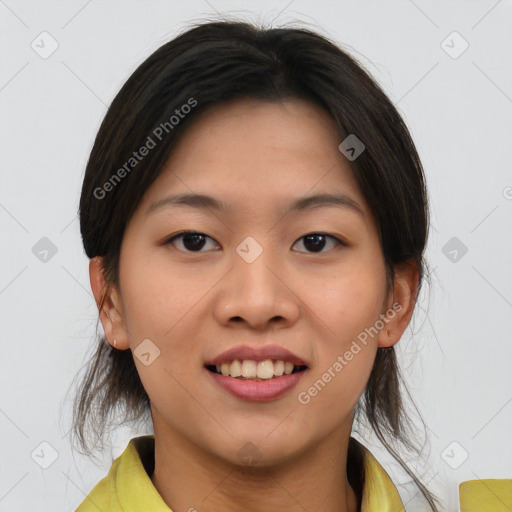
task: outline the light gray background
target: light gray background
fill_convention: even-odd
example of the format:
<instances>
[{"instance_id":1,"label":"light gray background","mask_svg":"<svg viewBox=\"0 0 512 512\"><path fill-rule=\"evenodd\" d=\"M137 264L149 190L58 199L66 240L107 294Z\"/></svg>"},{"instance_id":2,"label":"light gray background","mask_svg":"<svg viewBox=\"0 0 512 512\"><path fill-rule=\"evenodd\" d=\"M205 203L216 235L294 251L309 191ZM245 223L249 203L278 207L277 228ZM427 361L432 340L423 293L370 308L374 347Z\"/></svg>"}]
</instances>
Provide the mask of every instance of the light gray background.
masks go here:
<instances>
[{"instance_id":1,"label":"light gray background","mask_svg":"<svg viewBox=\"0 0 512 512\"><path fill-rule=\"evenodd\" d=\"M512 4L510 0L463 1L328 1L324 0L232 1L218 0L123 2L93 0L57 2L0 0L1 67L0 90L2 149L0 153L0 207L1 239L0 294L2 341L0 415L1 440L0 511L73 511L137 432L120 431L102 466L71 452L69 442L69 402L65 393L93 345L97 312L90 290L87 259L83 252L76 215L82 176L93 140L109 104L125 80L148 55L192 21L229 14L278 25L301 20L304 25L331 36L358 58L382 85L405 118L416 143L427 174L432 209L432 227L427 256L433 270L433 286L423 294L416 320L398 346L410 388L429 429L430 443L425 449L425 463L417 467L427 483L445 500L446 510L458 510L458 483L477 478L512 478L512 183ZM421 509L414 489L384 450L373 449L395 480L409 511ZM42 237L49 238L58 251L44 263L31 250ZM39 53L50 50L53 38L59 46L46 60ZM39 464L50 463L53 448L59 457L45 470ZM465 39L470 46L460 56Z\"/></svg>"}]
</instances>

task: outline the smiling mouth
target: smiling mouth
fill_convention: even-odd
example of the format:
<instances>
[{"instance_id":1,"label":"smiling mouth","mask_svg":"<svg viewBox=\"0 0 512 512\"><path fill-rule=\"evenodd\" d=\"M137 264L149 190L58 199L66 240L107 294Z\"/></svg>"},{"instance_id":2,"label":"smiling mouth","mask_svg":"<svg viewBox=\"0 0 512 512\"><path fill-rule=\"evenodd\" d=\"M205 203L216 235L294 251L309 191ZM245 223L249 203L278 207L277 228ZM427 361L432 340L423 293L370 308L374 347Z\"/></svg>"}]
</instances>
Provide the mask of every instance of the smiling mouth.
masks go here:
<instances>
[{"instance_id":1,"label":"smiling mouth","mask_svg":"<svg viewBox=\"0 0 512 512\"><path fill-rule=\"evenodd\" d=\"M305 365L293 365L290 363L283 363L283 361L270 361L269 359L264 367L258 367L258 363L254 361L242 362L236 361L230 365L205 365L206 369L215 374L239 380L252 381L269 381L277 379L284 376L299 373L309 368Z\"/></svg>"}]
</instances>

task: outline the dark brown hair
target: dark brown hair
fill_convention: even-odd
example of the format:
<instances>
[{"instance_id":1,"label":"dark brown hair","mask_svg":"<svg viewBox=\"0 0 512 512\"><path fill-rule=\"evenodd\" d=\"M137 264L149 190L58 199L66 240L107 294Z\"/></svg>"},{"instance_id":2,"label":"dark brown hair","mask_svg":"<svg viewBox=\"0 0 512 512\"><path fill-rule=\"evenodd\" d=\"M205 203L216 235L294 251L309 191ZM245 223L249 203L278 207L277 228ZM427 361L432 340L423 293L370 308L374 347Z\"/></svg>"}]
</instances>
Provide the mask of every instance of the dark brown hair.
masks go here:
<instances>
[{"instance_id":1,"label":"dark brown hair","mask_svg":"<svg viewBox=\"0 0 512 512\"><path fill-rule=\"evenodd\" d=\"M182 133L209 108L240 98L252 98L274 102L297 98L307 100L325 109L334 120L343 138L353 133L365 144L365 151L350 165L359 187L376 219L387 272L388 286L392 285L396 267L411 261L418 265L419 291L427 275L424 256L429 224L428 200L422 165L406 125L395 107L373 78L352 56L326 37L302 28L265 29L237 20L199 23L159 48L136 69L113 100L96 137L85 172L79 207L81 235L88 258L102 256L106 281L117 287L120 248L125 229L145 192L160 173ZM147 418L150 402L137 373L131 350L115 350L101 336L77 392L73 412L73 433L82 449L90 455L88 435L101 440L115 410L126 423ZM409 450L417 450L408 434L409 418L405 411L401 392L402 380L394 348L378 349L367 387L356 408L358 422L366 421L382 443L413 479L434 511L436 498L420 481L398 455L396 442ZM159 126L167 126L155 147L128 172L118 172L148 139ZM170 123L171 117L185 105L192 105L191 99L197 103L176 123Z\"/></svg>"}]
</instances>

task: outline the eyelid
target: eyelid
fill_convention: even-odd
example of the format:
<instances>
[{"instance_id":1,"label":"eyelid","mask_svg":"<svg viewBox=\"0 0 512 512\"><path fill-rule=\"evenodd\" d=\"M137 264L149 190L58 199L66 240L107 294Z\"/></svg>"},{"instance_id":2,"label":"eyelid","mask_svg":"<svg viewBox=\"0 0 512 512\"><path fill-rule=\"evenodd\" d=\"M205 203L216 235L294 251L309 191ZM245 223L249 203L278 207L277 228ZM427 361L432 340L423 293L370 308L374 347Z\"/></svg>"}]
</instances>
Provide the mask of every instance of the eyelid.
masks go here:
<instances>
[{"instance_id":1,"label":"eyelid","mask_svg":"<svg viewBox=\"0 0 512 512\"><path fill-rule=\"evenodd\" d=\"M335 247L344 246L342 247L347 247L348 245L343 239L338 236L327 233L320 231L312 231L301 236L293 242L292 247L298 242L303 239L309 236L315 235L319 235L334 240L336 243ZM175 234L169 237L164 240L163 245L171 244L174 240L182 236L189 234L194 234L203 236L212 240L218 245L220 245L216 240L203 232L190 230L186 230ZM304 252L307 254L320 254L330 252L328 251L311 252L305 251L297 251L300 252ZM206 251L180 251L182 252L191 253L195 253L199 254Z\"/></svg>"},{"instance_id":2,"label":"eyelid","mask_svg":"<svg viewBox=\"0 0 512 512\"><path fill-rule=\"evenodd\" d=\"M348 244L338 236L323 232L319 231L318 232L312 231L314 232L307 233L303 235L296 240L293 245L294 245L300 240L309 236L316 235L324 236L325 238L329 238L335 241L336 243L335 247L343 246L347 248ZM330 252L330 251L311 252L303 251L298 252L304 252L307 254L322 254Z\"/></svg>"},{"instance_id":3,"label":"eyelid","mask_svg":"<svg viewBox=\"0 0 512 512\"><path fill-rule=\"evenodd\" d=\"M180 237L187 235L200 235L204 237L214 241L218 245L220 245L214 238L204 233L199 231L189 230L185 230L165 238L162 244L165 245L171 244L174 240ZM182 251L180 252L195 253L200 253L205 251Z\"/></svg>"}]
</instances>

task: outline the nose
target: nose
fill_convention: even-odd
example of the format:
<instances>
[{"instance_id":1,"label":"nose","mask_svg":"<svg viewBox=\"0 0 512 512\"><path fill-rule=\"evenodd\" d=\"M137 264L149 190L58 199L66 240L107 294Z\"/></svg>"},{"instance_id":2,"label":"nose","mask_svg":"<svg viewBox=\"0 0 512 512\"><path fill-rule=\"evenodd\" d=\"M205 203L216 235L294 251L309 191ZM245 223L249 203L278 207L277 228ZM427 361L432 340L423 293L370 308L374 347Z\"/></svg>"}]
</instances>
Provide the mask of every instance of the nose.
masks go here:
<instances>
[{"instance_id":1,"label":"nose","mask_svg":"<svg viewBox=\"0 0 512 512\"><path fill-rule=\"evenodd\" d=\"M294 292L290 277L286 275L282 265L278 265L275 260L271 261L267 254L271 251L264 251L255 261L248 263L236 254L233 259L233 267L223 280L217 298L215 309L215 316L218 322L226 326L230 324L244 324L256 330L264 330L274 326L283 328L293 325L300 317L301 303L299 298Z\"/></svg>"}]
</instances>

